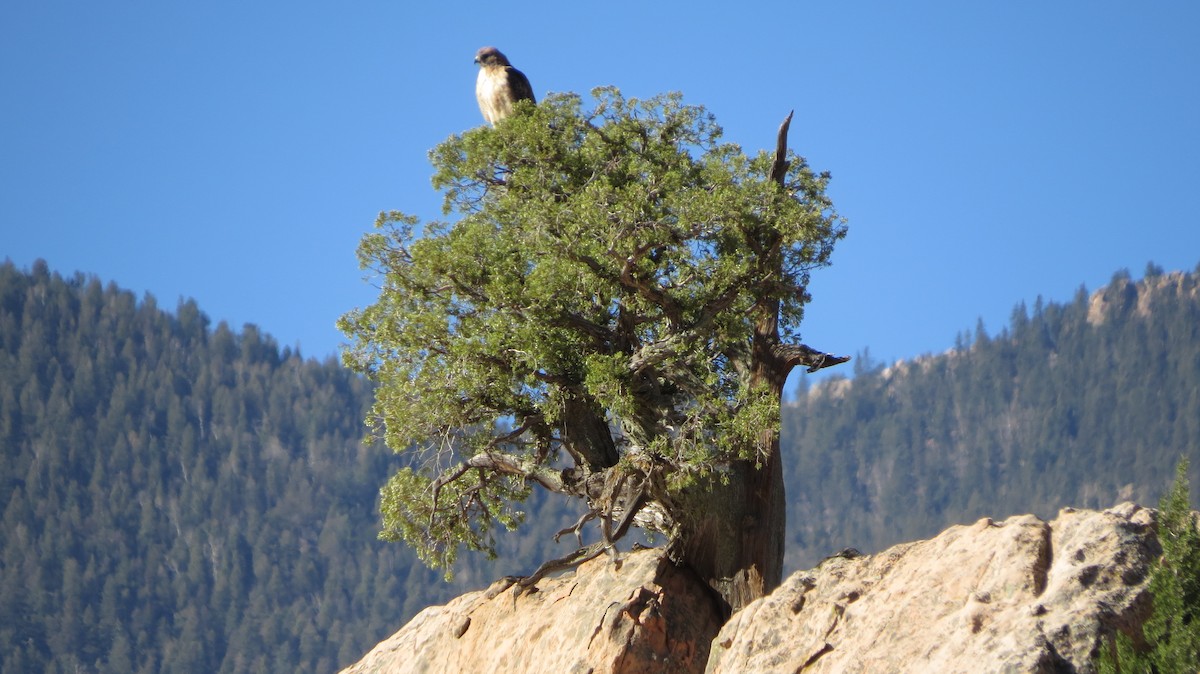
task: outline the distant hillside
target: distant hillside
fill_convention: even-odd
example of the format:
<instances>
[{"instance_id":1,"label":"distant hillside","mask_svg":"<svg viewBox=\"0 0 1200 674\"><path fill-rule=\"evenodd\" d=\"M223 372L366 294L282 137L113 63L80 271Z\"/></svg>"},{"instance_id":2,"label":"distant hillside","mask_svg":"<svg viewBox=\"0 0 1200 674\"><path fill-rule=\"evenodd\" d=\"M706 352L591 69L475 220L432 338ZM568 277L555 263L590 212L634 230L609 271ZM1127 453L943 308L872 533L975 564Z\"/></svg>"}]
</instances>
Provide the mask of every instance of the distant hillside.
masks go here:
<instances>
[{"instance_id":1,"label":"distant hillside","mask_svg":"<svg viewBox=\"0 0 1200 674\"><path fill-rule=\"evenodd\" d=\"M446 585L402 546L378 541L377 493L397 460L387 449L361 444L371 388L333 361L306 360L249 325L236 333L223 323L214 328L192 300L183 302L170 314L154 302L82 274L63 279L40 261L28 272L0 264L0 576L0 672L331 672L351 662L420 609L521 567L467 558L458 585ZM530 541L508 541L512 558L537 560ZM566 514L544 522L550 532L570 521ZM535 528L541 544L550 536Z\"/></svg>"},{"instance_id":2,"label":"distant hillside","mask_svg":"<svg viewBox=\"0 0 1200 674\"><path fill-rule=\"evenodd\" d=\"M572 546L570 535L556 552L551 534L575 520L575 510L536 491L522 535L502 537L500 563L465 555L452 586L419 564L404 546L376 541L378 489L399 463L387 449L360 443L372 390L333 361L306 360L249 325L236 332L185 300L169 313L154 301L80 274L64 279L39 261L29 272L0 264L0 672L329 672L353 662L419 610L508 573L520 573ZM1012 326L995 336L963 337L954 351L885 369L859 365L859 375L804 391L784 411L783 443L789 502L789 564L794 570L850 545L866 551L935 534L951 523L1032 511L1050 517L1061 505L1103 507L1125 498L1153 504L1184 451L1200 470L1200 301L1196 275L1152 273L1140 283L1121 273L1100 293L1014 311Z\"/></svg>"},{"instance_id":3,"label":"distant hillside","mask_svg":"<svg viewBox=\"0 0 1200 674\"><path fill-rule=\"evenodd\" d=\"M783 436L789 505L789 568L805 567L849 545L871 552L901 541L931 536L952 523L1030 512L1049 518L1063 506L1103 508L1125 499L1152 505L1169 484L1178 458L1187 453L1195 471L1200 463L1200 273L1165 273L1151 265L1144 279L1135 283L1127 272L1117 273L1107 287L1091 295L1081 288L1071 303L1016 307L1009 327L993 337L979 330L973 339L962 335L955 350L886 368L866 366L854 379L834 379L798 394L795 403L785 408Z\"/></svg>"}]
</instances>

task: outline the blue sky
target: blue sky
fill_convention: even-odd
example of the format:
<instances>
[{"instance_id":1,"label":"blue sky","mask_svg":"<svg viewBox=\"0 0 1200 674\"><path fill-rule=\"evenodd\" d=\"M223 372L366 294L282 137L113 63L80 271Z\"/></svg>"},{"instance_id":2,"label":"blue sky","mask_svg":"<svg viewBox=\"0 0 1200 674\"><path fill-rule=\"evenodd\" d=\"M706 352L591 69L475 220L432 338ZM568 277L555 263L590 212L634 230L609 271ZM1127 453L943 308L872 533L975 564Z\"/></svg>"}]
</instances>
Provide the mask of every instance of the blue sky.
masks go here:
<instances>
[{"instance_id":1,"label":"blue sky","mask_svg":"<svg viewBox=\"0 0 1200 674\"><path fill-rule=\"evenodd\" d=\"M615 84L631 97L676 90L715 113L728 139L752 151L771 145L778 124L793 107L792 146L817 169L833 172L830 194L851 228L829 267L814 276L804 338L813 347L889 361L947 349L981 318L992 333L1005 326L1017 301L1069 300L1081 284L1095 290L1123 267L1139 277L1147 262L1190 271L1200 262L1200 163L1200 2L1036 2L656 3L412 3L210 2L6 2L0 9L0 256L27 268L39 257L64 274L83 271L155 299L166 309L191 296L215 322L252 323L308 356L326 357L342 343L334 320L375 297L355 262L355 246L381 209L440 217L440 197L430 188L427 151L446 137L483 123L473 99L476 48L495 44L528 74L538 95Z\"/></svg>"}]
</instances>

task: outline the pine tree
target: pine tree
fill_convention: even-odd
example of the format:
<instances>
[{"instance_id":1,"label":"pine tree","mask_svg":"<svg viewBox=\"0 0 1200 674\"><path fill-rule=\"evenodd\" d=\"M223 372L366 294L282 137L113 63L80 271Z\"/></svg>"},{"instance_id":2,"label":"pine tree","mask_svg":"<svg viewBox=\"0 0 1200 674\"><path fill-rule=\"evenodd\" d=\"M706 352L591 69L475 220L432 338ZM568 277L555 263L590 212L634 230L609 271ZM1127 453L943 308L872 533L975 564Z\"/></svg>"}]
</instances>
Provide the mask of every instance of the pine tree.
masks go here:
<instances>
[{"instance_id":1,"label":"pine tree","mask_svg":"<svg viewBox=\"0 0 1200 674\"><path fill-rule=\"evenodd\" d=\"M1163 552L1151 573L1149 588L1152 598L1152 614L1143 627L1146 649L1138 652L1129 636L1122 633L1117 635L1115 645L1102 649L1099 667L1102 674L1196 674L1200 669L1200 528L1189 504L1188 460L1185 456L1178 464L1174 484L1159 504L1158 536Z\"/></svg>"}]
</instances>

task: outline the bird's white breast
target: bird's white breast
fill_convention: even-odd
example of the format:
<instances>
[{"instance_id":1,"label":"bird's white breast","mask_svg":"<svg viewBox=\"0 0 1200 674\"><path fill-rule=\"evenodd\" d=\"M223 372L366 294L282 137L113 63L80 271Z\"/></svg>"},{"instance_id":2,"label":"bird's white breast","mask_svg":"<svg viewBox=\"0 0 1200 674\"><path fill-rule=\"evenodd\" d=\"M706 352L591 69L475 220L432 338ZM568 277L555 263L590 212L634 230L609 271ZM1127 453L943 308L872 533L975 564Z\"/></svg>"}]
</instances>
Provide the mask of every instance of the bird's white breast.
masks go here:
<instances>
[{"instance_id":1,"label":"bird's white breast","mask_svg":"<svg viewBox=\"0 0 1200 674\"><path fill-rule=\"evenodd\" d=\"M476 94L482 112L489 123L494 124L504 117L511 113L511 94L503 68L485 68L480 69L477 79Z\"/></svg>"}]
</instances>

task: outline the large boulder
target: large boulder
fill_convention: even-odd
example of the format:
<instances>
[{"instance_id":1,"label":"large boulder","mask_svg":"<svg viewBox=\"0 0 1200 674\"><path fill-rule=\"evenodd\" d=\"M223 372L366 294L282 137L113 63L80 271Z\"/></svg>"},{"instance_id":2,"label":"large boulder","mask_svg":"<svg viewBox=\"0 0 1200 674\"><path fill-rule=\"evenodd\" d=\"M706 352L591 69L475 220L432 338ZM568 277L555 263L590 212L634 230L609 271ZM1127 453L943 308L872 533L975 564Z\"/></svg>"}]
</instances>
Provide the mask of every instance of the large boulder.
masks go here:
<instances>
[{"instance_id":1,"label":"large boulder","mask_svg":"<svg viewBox=\"0 0 1200 674\"><path fill-rule=\"evenodd\" d=\"M585 674L676 672L703 672L711 641L721 626L721 611L702 580L662 558L656 550L642 550L625 555L618 564L603 556L580 566L576 571L540 581L533 592L523 593L506 581L459 597L446 605L425 609L393 636L381 643L342 674L456 673Z\"/></svg>"},{"instance_id":2,"label":"large boulder","mask_svg":"<svg viewBox=\"0 0 1200 674\"><path fill-rule=\"evenodd\" d=\"M1150 609L1146 585L1150 563L1160 552L1153 530L1153 512L1129 503L1103 512L1064 510L1050 523L1028 514L997 522L987 518L968 526L954 526L931 540L903 544L869 557L849 553L823 561L817 568L791 575L780 588L734 615L714 641L707 670L710 674L768 672L842 673L953 672L1089 672L1102 639L1118 628L1134 634Z\"/></svg>"},{"instance_id":3,"label":"large boulder","mask_svg":"<svg viewBox=\"0 0 1200 674\"><path fill-rule=\"evenodd\" d=\"M1100 644L1118 628L1137 637L1150 608L1147 581L1150 565L1161 552L1154 531L1154 511L1124 503L1105 512L1064 510L1050 523L1030 515L953 527L933 539L899 545L869 557L849 551L789 577L775 592L746 606L722 627L719 605L703 581L651 551L630 552L619 564L600 557L571 572L538 582L536 592L521 593L507 581L426 610L342 674L445 672L585 674L673 672L756 673L1020 672L1089 672Z\"/></svg>"}]
</instances>

